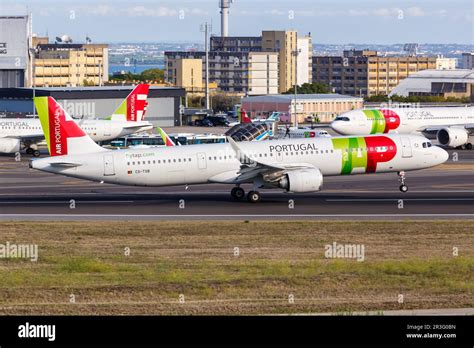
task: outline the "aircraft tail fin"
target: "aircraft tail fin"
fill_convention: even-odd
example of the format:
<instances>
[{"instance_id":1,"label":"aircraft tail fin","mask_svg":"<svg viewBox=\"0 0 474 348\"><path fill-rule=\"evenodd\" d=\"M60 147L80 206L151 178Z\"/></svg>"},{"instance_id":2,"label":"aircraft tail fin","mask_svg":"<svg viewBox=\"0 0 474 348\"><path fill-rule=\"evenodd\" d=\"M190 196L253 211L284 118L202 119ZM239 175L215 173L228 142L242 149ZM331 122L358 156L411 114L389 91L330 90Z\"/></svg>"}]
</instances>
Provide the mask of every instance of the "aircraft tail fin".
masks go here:
<instances>
[{"instance_id":1,"label":"aircraft tail fin","mask_svg":"<svg viewBox=\"0 0 474 348\"><path fill-rule=\"evenodd\" d=\"M161 127L157 127L157 130L160 135L162 138L164 142L167 147L170 146L168 147L176 146L176 145L171 139L168 135Z\"/></svg>"},{"instance_id":2,"label":"aircraft tail fin","mask_svg":"<svg viewBox=\"0 0 474 348\"><path fill-rule=\"evenodd\" d=\"M123 121L138 122L143 121L148 103L147 104L147 99L150 85L146 84L138 84L126 98L122 102L109 118L110 120L117 121Z\"/></svg>"},{"instance_id":3,"label":"aircraft tail fin","mask_svg":"<svg viewBox=\"0 0 474 348\"><path fill-rule=\"evenodd\" d=\"M276 121L274 122L278 121L278 117L280 113L278 112L274 112L265 120L268 121Z\"/></svg>"},{"instance_id":4,"label":"aircraft tail fin","mask_svg":"<svg viewBox=\"0 0 474 348\"><path fill-rule=\"evenodd\" d=\"M246 111L241 107L239 107L237 111L238 117L239 122L242 123L251 123L251 120L247 115Z\"/></svg>"},{"instance_id":5,"label":"aircraft tail fin","mask_svg":"<svg viewBox=\"0 0 474 348\"><path fill-rule=\"evenodd\" d=\"M35 97L34 101L48 147L49 152L51 156L59 156L107 151L98 145L87 135L64 109L56 101L53 97Z\"/></svg>"}]
</instances>

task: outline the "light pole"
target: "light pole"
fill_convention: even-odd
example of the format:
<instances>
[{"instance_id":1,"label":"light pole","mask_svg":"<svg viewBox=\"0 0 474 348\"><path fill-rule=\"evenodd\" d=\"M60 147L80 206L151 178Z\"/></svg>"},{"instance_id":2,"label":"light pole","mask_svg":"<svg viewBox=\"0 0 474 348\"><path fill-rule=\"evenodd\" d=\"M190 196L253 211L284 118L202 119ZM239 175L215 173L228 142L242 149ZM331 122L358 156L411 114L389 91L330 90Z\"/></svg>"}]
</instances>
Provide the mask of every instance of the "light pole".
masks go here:
<instances>
[{"instance_id":1,"label":"light pole","mask_svg":"<svg viewBox=\"0 0 474 348\"><path fill-rule=\"evenodd\" d=\"M209 102L209 56L208 41L208 37L209 31L213 30L212 29L212 25L207 22L206 22L202 24L201 25L200 29L205 35L205 91L206 103L205 105L207 110L209 110L210 103Z\"/></svg>"},{"instance_id":2,"label":"light pole","mask_svg":"<svg viewBox=\"0 0 474 348\"><path fill-rule=\"evenodd\" d=\"M33 98L32 97L33 104L33 116L37 115L36 114L35 104L34 104L36 81L36 71L35 62L36 54L40 53L39 52L39 50L36 46L35 48L30 48L29 51L31 55L31 61L32 67L31 72L32 70L32 77L31 75Z\"/></svg>"},{"instance_id":3,"label":"light pole","mask_svg":"<svg viewBox=\"0 0 474 348\"><path fill-rule=\"evenodd\" d=\"M295 76L294 95L294 108L295 118L295 122L294 124L296 128L298 128L298 124L297 107L297 82L298 84L297 77L298 70L297 61L298 56L301 52L301 49L298 49L296 46L296 48L292 53L292 54L295 58Z\"/></svg>"}]
</instances>

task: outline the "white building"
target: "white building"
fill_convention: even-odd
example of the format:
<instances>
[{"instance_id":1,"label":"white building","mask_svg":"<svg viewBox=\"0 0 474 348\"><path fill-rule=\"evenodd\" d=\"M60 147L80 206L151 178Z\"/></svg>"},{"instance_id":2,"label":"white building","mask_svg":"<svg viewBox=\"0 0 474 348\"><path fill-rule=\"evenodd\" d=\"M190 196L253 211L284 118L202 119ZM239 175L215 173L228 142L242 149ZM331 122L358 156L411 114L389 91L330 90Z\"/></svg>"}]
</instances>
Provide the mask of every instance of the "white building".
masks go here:
<instances>
[{"instance_id":1,"label":"white building","mask_svg":"<svg viewBox=\"0 0 474 348\"><path fill-rule=\"evenodd\" d=\"M469 96L472 94L474 81L474 71L466 69L446 70L423 70L410 75L402 81L399 85L395 87L389 95L389 97L395 95L403 96L418 95L441 95L446 97L451 96L458 97Z\"/></svg>"},{"instance_id":2,"label":"white building","mask_svg":"<svg viewBox=\"0 0 474 348\"><path fill-rule=\"evenodd\" d=\"M278 94L278 54L271 52L251 52L249 55L249 65L248 88L248 95L255 95Z\"/></svg>"},{"instance_id":3,"label":"white building","mask_svg":"<svg viewBox=\"0 0 474 348\"><path fill-rule=\"evenodd\" d=\"M457 61L457 59L456 58L452 58L438 57L436 60L436 69L439 70L451 70L456 69Z\"/></svg>"},{"instance_id":4,"label":"white building","mask_svg":"<svg viewBox=\"0 0 474 348\"><path fill-rule=\"evenodd\" d=\"M474 69L474 52L463 53L462 55L461 66L462 69Z\"/></svg>"},{"instance_id":5,"label":"white building","mask_svg":"<svg viewBox=\"0 0 474 348\"><path fill-rule=\"evenodd\" d=\"M297 62L297 85L301 85L304 83L311 83L312 77L312 46L311 37L307 36L308 37L297 38L297 47L298 51Z\"/></svg>"}]
</instances>

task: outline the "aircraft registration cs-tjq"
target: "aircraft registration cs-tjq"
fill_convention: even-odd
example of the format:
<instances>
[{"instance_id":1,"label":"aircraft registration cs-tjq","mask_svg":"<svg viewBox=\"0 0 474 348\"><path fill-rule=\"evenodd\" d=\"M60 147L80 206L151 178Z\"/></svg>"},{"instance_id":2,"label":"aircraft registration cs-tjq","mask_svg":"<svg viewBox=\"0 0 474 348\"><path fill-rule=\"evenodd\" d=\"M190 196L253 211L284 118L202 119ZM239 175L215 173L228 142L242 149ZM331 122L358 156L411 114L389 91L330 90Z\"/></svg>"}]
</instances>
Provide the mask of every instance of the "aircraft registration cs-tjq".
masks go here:
<instances>
[{"instance_id":1,"label":"aircraft registration cs-tjq","mask_svg":"<svg viewBox=\"0 0 474 348\"><path fill-rule=\"evenodd\" d=\"M114 139L122 136L145 131L152 129L153 125L147 121L143 121L146 110L147 100L149 85L145 84L138 84L108 119L95 120L76 120L83 130L95 141L105 141ZM40 155L37 144L44 140L44 136L39 119L5 119L0 121L0 153L15 153L25 148L27 154L31 154L37 157Z\"/></svg>"},{"instance_id":2,"label":"aircraft registration cs-tjq","mask_svg":"<svg viewBox=\"0 0 474 348\"><path fill-rule=\"evenodd\" d=\"M231 193L235 199L243 199L246 192L238 185L252 182L255 188L246 195L250 202L258 202L261 197L258 188L280 188L289 192L299 193L320 191L324 176L392 172L398 172L401 180L400 190L406 192L405 171L421 169L438 165L449 159L446 151L431 144L425 137L414 135L383 135L352 137L295 139L256 142L236 142L229 138L229 143L182 146L129 150L107 150L97 145L70 117L52 97L37 97L35 101L50 153L52 157L32 160L29 167L42 171L95 181L126 185L151 186L186 185L211 183L236 184Z\"/></svg>"},{"instance_id":3,"label":"aircraft registration cs-tjq","mask_svg":"<svg viewBox=\"0 0 474 348\"><path fill-rule=\"evenodd\" d=\"M474 141L474 108L470 107L428 107L426 108L398 108L376 109L364 109L354 110L344 113L339 116L331 123L331 127L340 134L345 135L380 134L392 133L407 134L418 134L434 138L442 145L450 147L456 147L463 146L467 149L472 150Z\"/></svg>"}]
</instances>

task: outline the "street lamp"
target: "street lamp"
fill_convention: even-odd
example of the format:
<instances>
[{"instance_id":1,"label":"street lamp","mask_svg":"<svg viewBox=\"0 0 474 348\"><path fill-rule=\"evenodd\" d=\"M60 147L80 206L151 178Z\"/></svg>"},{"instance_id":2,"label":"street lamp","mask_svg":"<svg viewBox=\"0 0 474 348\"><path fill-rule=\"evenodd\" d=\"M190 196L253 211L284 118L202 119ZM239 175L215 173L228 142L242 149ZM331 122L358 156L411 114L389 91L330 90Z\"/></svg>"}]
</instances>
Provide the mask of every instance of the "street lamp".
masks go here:
<instances>
[{"instance_id":1,"label":"street lamp","mask_svg":"<svg viewBox=\"0 0 474 348\"><path fill-rule=\"evenodd\" d=\"M293 52L292 50L292 54L295 58L295 76L294 95L294 103L295 123L295 127L298 128L298 124L297 107L297 72L298 74L297 61L298 56L301 52L301 49L296 48Z\"/></svg>"},{"instance_id":2,"label":"street lamp","mask_svg":"<svg viewBox=\"0 0 474 348\"><path fill-rule=\"evenodd\" d=\"M31 54L32 73L31 79L33 92L33 99L32 97L33 103L33 116L35 116L35 111L36 111L34 103L36 82L36 71L35 62L36 54L40 53L39 52L39 50L36 46L35 48L29 48L30 56Z\"/></svg>"},{"instance_id":3,"label":"street lamp","mask_svg":"<svg viewBox=\"0 0 474 348\"><path fill-rule=\"evenodd\" d=\"M206 107L209 111L209 58L208 41L208 37L209 31L213 30L212 29L212 25L207 22L201 24L200 31L205 33L205 38L205 85Z\"/></svg>"}]
</instances>

